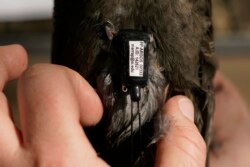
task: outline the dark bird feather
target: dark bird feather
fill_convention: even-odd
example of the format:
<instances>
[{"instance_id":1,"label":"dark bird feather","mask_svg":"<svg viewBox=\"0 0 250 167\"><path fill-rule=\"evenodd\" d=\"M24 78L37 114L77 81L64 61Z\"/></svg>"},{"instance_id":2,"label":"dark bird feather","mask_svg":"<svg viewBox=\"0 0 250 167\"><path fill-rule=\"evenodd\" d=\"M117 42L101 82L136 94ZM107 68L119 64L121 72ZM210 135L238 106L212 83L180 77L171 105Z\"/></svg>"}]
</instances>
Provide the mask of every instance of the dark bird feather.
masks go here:
<instances>
[{"instance_id":1,"label":"dark bird feather","mask_svg":"<svg viewBox=\"0 0 250 167\"><path fill-rule=\"evenodd\" d=\"M163 104L168 98L177 94L187 95L193 102L195 106L195 122L209 148L212 135L211 120L214 108L214 98L212 81L216 68L216 62L214 58L213 29L211 15L211 0L94 0L77 0L73 1L55 0L54 17L54 26L52 56L52 62L67 66L79 72L96 90L102 100L105 110L104 117L97 126L85 129L98 154L112 166L153 166L154 162L155 142L164 134L171 123L168 119L162 118L160 110ZM122 52L119 43L119 35L125 30L142 32L148 34L148 73L147 84L139 88L141 97L138 104L131 100L131 87L124 87Z\"/></svg>"}]
</instances>

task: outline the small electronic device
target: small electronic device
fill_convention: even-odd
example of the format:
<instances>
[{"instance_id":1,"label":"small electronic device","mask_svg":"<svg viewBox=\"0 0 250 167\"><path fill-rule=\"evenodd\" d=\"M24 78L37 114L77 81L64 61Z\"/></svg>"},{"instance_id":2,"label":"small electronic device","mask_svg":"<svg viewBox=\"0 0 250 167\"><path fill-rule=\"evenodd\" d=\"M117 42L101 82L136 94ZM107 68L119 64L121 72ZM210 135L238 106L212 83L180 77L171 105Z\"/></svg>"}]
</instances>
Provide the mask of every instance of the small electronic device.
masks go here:
<instances>
[{"instance_id":1,"label":"small electronic device","mask_svg":"<svg viewBox=\"0 0 250 167\"><path fill-rule=\"evenodd\" d=\"M141 31L135 30L120 30L116 37L116 39L114 39L117 43L121 50L123 58L122 59L122 88L123 92L125 92L129 91L131 98L132 101L137 101L137 103L140 99L140 89L146 86L147 85L148 75L148 45L150 41L149 36L147 33Z\"/></svg>"}]
</instances>

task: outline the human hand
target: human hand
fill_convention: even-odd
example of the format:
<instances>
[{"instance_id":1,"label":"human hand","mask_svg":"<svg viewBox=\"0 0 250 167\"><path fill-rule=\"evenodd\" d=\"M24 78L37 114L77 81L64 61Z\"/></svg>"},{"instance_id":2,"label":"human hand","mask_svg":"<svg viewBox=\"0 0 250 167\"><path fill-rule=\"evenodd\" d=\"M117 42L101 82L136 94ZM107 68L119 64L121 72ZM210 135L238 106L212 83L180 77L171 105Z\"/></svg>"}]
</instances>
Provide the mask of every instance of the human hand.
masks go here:
<instances>
[{"instance_id":1,"label":"human hand","mask_svg":"<svg viewBox=\"0 0 250 167\"><path fill-rule=\"evenodd\" d=\"M206 145L203 139L194 123L194 108L192 102L187 98L183 96L175 96L167 101L163 108L163 112L166 117L170 120L170 124L167 130L165 137L158 142L156 160L156 167L167 167L165 166L172 167L184 166L197 167L204 167L206 162Z\"/></svg>"},{"instance_id":2,"label":"human hand","mask_svg":"<svg viewBox=\"0 0 250 167\"><path fill-rule=\"evenodd\" d=\"M212 143L212 147L209 154L210 154L209 165L212 167L248 167L250 163L250 150L249 152L250 144L250 112L245 102L240 95L238 91L230 81L224 76L219 72L217 72L214 80L215 94L215 103L214 126L214 135ZM194 154L188 155L189 154L188 144L184 145L180 144L179 150L187 155L178 156L169 147L171 148L170 144L165 144L166 149L162 148L161 152L165 152L172 155L174 157L170 160L178 159L182 159L174 161L173 166L204 166L204 164L197 165L199 161L204 162L204 158L205 154L201 152L202 158L197 157L196 161L192 161L192 164L183 161L183 157L186 157L188 162L193 159L188 157L195 157ZM190 139L193 135L190 133L185 131L180 133L182 138L187 139L192 141L191 139L196 140L194 141L199 143L193 145L198 147L202 146L202 142L197 141L201 140L197 135ZM171 166L169 160L163 156L160 156L162 160L166 162L164 166ZM170 142L175 149L176 144L168 141L168 135L172 136L170 131L166 138L166 143ZM191 124L187 125L191 127ZM177 115L173 116L173 118ZM197 148L193 149L196 150ZM178 146L177 149L178 152Z\"/></svg>"},{"instance_id":3,"label":"human hand","mask_svg":"<svg viewBox=\"0 0 250 167\"><path fill-rule=\"evenodd\" d=\"M213 167L248 167L250 163L250 150L249 152L250 144L250 114L245 102L244 101L237 90L229 80L218 71L214 79L215 93L215 102L216 104L214 118L214 138L212 144L212 148L210 152L210 166Z\"/></svg>"},{"instance_id":4,"label":"human hand","mask_svg":"<svg viewBox=\"0 0 250 167\"><path fill-rule=\"evenodd\" d=\"M101 119L103 110L101 102L98 96L90 85L77 73L65 67L55 65L45 64L36 65L23 72L27 66L27 55L24 49L16 44L11 46L0 47L0 89L1 87L0 101L0 167L7 167L60 166L60 167L73 166L86 166L101 167L108 166L105 162L98 157L87 138L81 126L88 126L96 124ZM16 128L11 117L11 112L6 97L2 91L7 81L14 79L19 77L17 91L18 109L20 116L21 132Z\"/></svg>"}]
</instances>

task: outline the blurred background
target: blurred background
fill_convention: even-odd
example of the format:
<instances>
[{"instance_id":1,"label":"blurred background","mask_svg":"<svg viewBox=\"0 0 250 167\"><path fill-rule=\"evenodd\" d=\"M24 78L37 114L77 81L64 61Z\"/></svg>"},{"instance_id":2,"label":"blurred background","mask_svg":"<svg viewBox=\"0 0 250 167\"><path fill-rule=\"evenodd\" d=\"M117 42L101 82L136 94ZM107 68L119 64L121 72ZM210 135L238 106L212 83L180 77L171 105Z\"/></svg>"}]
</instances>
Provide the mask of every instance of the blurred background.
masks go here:
<instances>
[{"instance_id":1,"label":"blurred background","mask_svg":"<svg viewBox=\"0 0 250 167\"><path fill-rule=\"evenodd\" d=\"M213 0L213 15L215 31L215 36L216 54L219 61L221 71L222 71L235 83L250 107L250 104L250 56L250 9L249 11L250 4L250 0ZM15 43L21 44L27 49L29 56L29 64L46 62L50 62L51 36L53 30L52 26L53 0L33 1L35 0L0 0L0 45L5 45ZM15 80L9 84L5 91L8 95L12 97L10 103L15 104L15 98L13 98L15 93Z\"/></svg>"}]
</instances>

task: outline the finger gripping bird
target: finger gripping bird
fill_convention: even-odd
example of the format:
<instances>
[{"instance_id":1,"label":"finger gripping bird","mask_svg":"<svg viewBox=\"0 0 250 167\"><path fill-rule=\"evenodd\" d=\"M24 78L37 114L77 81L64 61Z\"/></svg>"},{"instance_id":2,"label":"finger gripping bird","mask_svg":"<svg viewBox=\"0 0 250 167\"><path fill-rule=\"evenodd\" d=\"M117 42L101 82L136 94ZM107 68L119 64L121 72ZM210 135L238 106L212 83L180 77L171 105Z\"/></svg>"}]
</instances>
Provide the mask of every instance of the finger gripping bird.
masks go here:
<instances>
[{"instance_id":1,"label":"finger gripping bird","mask_svg":"<svg viewBox=\"0 0 250 167\"><path fill-rule=\"evenodd\" d=\"M126 167L131 166L153 166L155 155L155 143L165 134L172 123L170 119L162 116L161 109L167 99L178 94L186 95L193 101L195 108L195 122L209 148L211 137L211 118L213 113L214 103L212 80L216 69L216 62L214 58L213 30L211 16L211 0L91 0L78 0L71 2L64 0L55 0L52 62L67 66L79 72L96 90L101 99L105 109L103 118L97 126L85 129L88 136L98 154L112 166Z\"/></svg>"}]
</instances>

